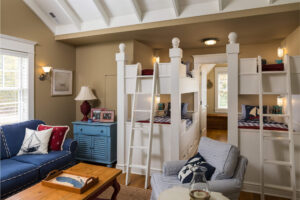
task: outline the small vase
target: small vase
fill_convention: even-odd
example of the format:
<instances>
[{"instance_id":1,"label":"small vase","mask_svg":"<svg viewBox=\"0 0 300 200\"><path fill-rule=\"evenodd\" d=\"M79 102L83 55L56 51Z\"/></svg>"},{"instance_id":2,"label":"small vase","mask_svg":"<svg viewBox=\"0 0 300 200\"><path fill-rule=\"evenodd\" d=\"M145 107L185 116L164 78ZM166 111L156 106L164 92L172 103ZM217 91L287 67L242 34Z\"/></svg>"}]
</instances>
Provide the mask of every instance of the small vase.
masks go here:
<instances>
[{"instance_id":1,"label":"small vase","mask_svg":"<svg viewBox=\"0 0 300 200\"><path fill-rule=\"evenodd\" d=\"M190 199L193 200L209 200L210 196L209 192L209 188L208 183L206 179L205 174L207 170L205 167L199 166L201 167L196 167L192 168L193 173L193 177L191 182L190 185Z\"/></svg>"}]
</instances>

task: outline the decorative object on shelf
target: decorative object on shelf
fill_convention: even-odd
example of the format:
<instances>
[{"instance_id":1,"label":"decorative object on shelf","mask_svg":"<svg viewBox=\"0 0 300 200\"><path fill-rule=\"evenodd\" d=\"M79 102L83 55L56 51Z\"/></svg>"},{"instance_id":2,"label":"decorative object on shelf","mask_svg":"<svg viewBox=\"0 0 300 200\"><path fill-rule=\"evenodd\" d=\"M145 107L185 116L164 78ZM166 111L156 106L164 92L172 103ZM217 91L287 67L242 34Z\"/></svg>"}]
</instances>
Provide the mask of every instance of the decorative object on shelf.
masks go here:
<instances>
[{"instance_id":1,"label":"decorative object on shelf","mask_svg":"<svg viewBox=\"0 0 300 200\"><path fill-rule=\"evenodd\" d=\"M106 110L108 111L102 111L100 115L100 122L114 122L114 111L110 111Z\"/></svg>"},{"instance_id":2,"label":"decorative object on shelf","mask_svg":"<svg viewBox=\"0 0 300 200\"><path fill-rule=\"evenodd\" d=\"M93 122L100 122L101 114L102 111L106 111L106 109L104 108L95 108L91 109L91 118Z\"/></svg>"},{"instance_id":3,"label":"decorative object on shelf","mask_svg":"<svg viewBox=\"0 0 300 200\"><path fill-rule=\"evenodd\" d=\"M78 149L76 153L76 159L85 161L89 161L104 164L108 167L112 167L113 163L117 162L117 123L92 123L77 121L79 122L73 122L74 138L78 143Z\"/></svg>"},{"instance_id":4,"label":"decorative object on shelf","mask_svg":"<svg viewBox=\"0 0 300 200\"><path fill-rule=\"evenodd\" d=\"M83 101L83 102L80 107L81 109L81 111L84 116L82 120L80 121L88 121L88 114L90 113L91 109L91 107L89 103L88 104L88 100L95 100L97 99L90 88L87 86L82 86L80 91L79 93L75 99L77 101Z\"/></svg>"},{"instance_id":5,"label":"decorative object on shelf","mask_svg":"<svg viewBox=\"0 0 300 200\"><path fill-rule=\"evenodd\" d=\"M67 191L81 194L93 186L98 183L99 180L98 177L92 177L85 175L79 174L69 171L65 170L67 171L52 170L48 175L42 182L42 186L43 185L57 189L65 190Z\"/></svg>"},{"instance_id":6,"label":"decorative object on shelf","mask_svg":"<svg viewBox=\"0 0 300 200\"><path fill-rule=\"evenodd\" d=\"M72 86L73 80L72 81L73 75L72 71L68 70L53 69L53 74L51 80L51 94L52 96L65 95L72 95L72 91L73 85Z\"/></svg>"},{"instance_id":7,"label":"decorative object on shelf","mask_svg":"<svg viewBox=\"0 0 300 200\"><path fill-rule=\"evenodd\" d=\"M44 73L40 74L39 79L41 81L43 81L47 79L50 75L50 74L52 67L50 66L43 66L42 68Z\"/></svg>"},{"instance_id":8,"label":"decorative object on shelf","mask_svg":"<svg viewBox=\"0 0 300 200\"><path fill-rule=\"evenodd\" d=\"M277 55L280 59L279 60L275 60L277 64L281 64L283 61L282 62L282 58L284 55L284 48L279 47L277 50Z\"/></svg>"},{"instance_id":9,"label":"decorative object on shelf","mask_svg":"<svg viewBox=\"0 0 300 200\"><path fill-rule=\"evenodd\" d=\"M213 86L213 84L211 80L209 78L207 81L207 89L211 89Z\"/></svg>"},{"instance_id":10,"label":"decorative object on shelf","mask_svg":"<svg viewBox=\"0 0 300 200\"><path fill-rule=\"evenodd\" d=\"M158 103L158 109L157 110L163 111L165 108L165 104L163 103Z\"/></svg>"},{"instance_id":11,"label":"decorative object on shelf","mask_svg":"<svg viewBox=\"0 0 300 200\"><path fill-rule=\"evenodd\" d=\"M272 110L272 114L282 114L283 113L282 110L282 106L276 106L278 105L274 106L273 106Z\"/></svg>"}]
</instances>

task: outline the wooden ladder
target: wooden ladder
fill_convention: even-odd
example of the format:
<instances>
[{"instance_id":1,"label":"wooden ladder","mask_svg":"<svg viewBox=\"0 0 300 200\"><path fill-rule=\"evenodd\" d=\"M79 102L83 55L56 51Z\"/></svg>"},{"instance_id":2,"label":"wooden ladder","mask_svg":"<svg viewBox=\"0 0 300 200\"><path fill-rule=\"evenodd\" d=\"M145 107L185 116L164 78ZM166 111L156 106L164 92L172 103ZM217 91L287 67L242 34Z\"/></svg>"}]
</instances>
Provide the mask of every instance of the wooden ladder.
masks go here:
<instances>
[{"instance_id":1,"label":"wooden ladder","mask_svg":"<svg viewBox=\"0 0 300 200\"><path fill-rule=\"evenodd\" d=\"M262 71L262 64L260 55L258 58L259 82L259 113L260 119L259 117L260 125L260 171L261 193L261 200L265 199L264 198L264 188L269 188L283 190L292 192L292 199L296 200L296 175L295 170L294 141L293 128L292 105L291 80L290 57L287 55L285 55L284 60L284 71ZM285 95L287 99L286 103L287 105L287 110L286 114L263 114L263 95L275 94L271 92L263 92L263 76L267 74L285 74L286 84L286 92L279 95ZM271 164L279 166L285 166L290 169L291 187L277 185L273 184L264 184L264 168L265 164ZM283 161L267 159L264 158L264 140L278 141L287 142L289 145L289 161ZM268 136L264 135L263 122L263 117L273 117L271 116L279 117L283 117L288 119L288 137ZM276 132L275 130L271 132Z\"/></svg>"},{"instance_id":2,"label":"wooden ladder","mask_svg":"<svg viewBox=\"0 0 300 200\"><path fill-rule=\"evenodd\" d=\"M148 180L150 171L151 161L152 144L153 128L154 117L155 107L155 99L157 84L157 69L158 65L156 62L154 65L153 75L144 75L146 76L139 75L138 64L137 67L137 73L135 79L135 92L133 95L132 102L131 125L130 129L131 127L129 138L129 142L127 158L126 171L126 185L128 185L130 181L130 178L131 168L137 168L141 169L146 170L145 187L146 190L148 187ZM139 130L144 128L134 126L136 125L135 124L135 116L137 112L145 112L150 114L150 119L148 129L148 142L147 146L133 146L134 136L135 130ZM143 95L147 93L140 92L141 85L141 81L137 81L140 79L148 79L151 78L152 80L152 84L151 93L148 93L149 94L151 94L151 106L150 110L138 110L136 107L137 95L141 94ZM133 150L144 150L147 152L146 165L133 165L132 162L132 154Z\"/></svg>"}]
</instances>

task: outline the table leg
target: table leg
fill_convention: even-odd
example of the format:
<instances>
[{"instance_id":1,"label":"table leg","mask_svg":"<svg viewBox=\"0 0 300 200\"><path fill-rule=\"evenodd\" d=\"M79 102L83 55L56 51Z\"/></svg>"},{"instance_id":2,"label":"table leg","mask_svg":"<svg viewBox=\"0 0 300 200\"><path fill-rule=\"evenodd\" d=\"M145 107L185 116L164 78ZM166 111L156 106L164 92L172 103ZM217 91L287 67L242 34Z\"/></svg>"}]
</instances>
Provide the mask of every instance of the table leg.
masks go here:
<instances>
[{"instance_id":1,"label":"table leg","mask_svg":"<svg viewBox=\"0 0 300 200\"><path fill-rule=\"evenodd\" d=\"M113 185L114 191L112 195L111 200L116 200L116 198L120 190L120 185L117 181L117 180L116 178L113 182L112 187Z\"/></svg>"}]
</instances>

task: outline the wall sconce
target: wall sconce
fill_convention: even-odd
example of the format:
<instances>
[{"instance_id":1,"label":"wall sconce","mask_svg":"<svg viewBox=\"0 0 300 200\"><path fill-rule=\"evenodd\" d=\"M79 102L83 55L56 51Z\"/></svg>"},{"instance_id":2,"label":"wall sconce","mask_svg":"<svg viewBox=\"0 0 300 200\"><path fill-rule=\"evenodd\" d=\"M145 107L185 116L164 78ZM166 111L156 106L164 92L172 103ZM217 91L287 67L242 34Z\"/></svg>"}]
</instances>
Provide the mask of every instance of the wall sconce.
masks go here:
<instances>
[{"instance_id":1,"label":"wall sconce","mask_svg":"<svg viewBox=\"0 0 300 200\"><path fill-rule=\"evenodd\" d=\"M284 49L279 47L277 50L277 54L279 58L282 58L284 55Z\"/></svg>"},{"instance_id":2,"label":"wall sconce","mask_svg":"<svg viewBox=\"0 0 300 200\"><path fill-rule=\"evenodd\" d=\"M278 96L277 99L277 105L282 107L284 104L284 97L280 96Z\"/></svg>"},{"instance_id":3,"label":"wall sconce","mask_svg":"<svg viewBox=\"0 0 300 200\"><path fill-rule=\"evenodd\" d=\"M282 62L282 58L284 55L284 48L279 47L277 50L277 56L281 59L277 60L276 61L277 64L281 64Z\"/></svg>"},{"instance_id":4,"label":"wall sconce","mask_svg":"<svg viewBox=\"0 0 300 200\"><path fill-rule=\"evenodd\" d=\"M155 57L155 62L158 63L160 63L160 57L158 56Z\"/></svg>"},{"instance_id":5,"label":"wall sconce","mask_svg":"<svg viewBox=\"0 0 300 200\"><path fill-rule=\"evenodd\" d=\"M42 67L44 72L45 73L43 73L39 76L39 80L42 81L46 80L46 79L49 75L52 68L51 66L44 66Z\"/></svg>"}]
</instances>

